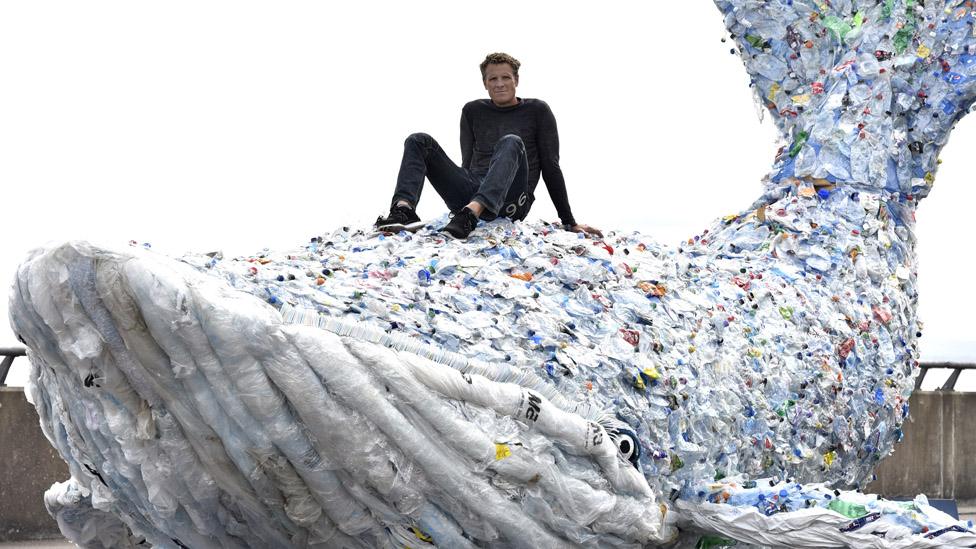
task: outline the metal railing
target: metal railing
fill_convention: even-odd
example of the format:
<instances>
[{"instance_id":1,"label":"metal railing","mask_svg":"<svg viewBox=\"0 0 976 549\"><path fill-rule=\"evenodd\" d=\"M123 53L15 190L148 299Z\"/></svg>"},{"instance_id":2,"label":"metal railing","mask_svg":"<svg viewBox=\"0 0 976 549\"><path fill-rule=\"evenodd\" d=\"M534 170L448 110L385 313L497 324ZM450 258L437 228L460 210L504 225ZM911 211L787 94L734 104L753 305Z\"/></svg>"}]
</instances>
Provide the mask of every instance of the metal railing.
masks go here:
<instances>
[{"instance_id":1,"label":"metal railing","mask_svg":"<svg viewBox=\"0 0 976 549\"><path fill-rule=\"evenodd\" d=\"M26 355L26 349L22 348L0 348L0 354L3 358L2 362L0 362L0 387L5 386L5 381L11 367L15 358Z\"/></svg>"},{"instance_id":2,"label":"metal railing","mask_svg":"<svg viewBox=\"0 0 976 549\"><path fill-rule=\"evenodd\" d=\"M951 374L937 391L954 391L959 378L962 372L966 370L976 370L976 364L966 363L953 363L946 362L942 363L920 363L921 372L916 379L915 386L916 391L920 391L924 379L929 370L936 369L947 369L952 370Z\"/></svg>"}]
</instances>

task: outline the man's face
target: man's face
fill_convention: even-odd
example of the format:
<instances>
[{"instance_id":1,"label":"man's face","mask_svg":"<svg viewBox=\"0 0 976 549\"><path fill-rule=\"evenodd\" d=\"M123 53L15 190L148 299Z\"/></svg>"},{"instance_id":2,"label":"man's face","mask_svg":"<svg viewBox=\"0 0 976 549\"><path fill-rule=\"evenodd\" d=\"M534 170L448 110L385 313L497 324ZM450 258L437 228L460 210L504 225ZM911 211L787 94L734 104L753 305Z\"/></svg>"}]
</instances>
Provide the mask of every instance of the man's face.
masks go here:
<instances>
[{"instance_id":1,"label":"man's face","mask_svg":"<svg viewBox=\"0 0 976 549\"><path fill-rule=\"evenodd\" d=\"M493 103L502 107L517 105L516 92L516 88L518 84L518 77L514 75L512 67L507 63L499 64L488 64L486 68L484 85Z\"/></svg>"}]
</instances>

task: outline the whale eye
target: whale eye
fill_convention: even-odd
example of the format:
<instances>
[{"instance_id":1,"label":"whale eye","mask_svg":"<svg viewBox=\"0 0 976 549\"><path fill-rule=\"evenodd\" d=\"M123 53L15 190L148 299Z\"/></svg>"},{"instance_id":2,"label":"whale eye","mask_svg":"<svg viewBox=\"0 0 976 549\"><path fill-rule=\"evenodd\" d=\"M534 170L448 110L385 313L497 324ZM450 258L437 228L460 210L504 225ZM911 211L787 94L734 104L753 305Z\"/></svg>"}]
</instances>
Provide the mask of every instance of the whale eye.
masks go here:
<instances>
[{"instance_id":1,"label":"whale eye","mask_svg":"<svg viewBox=\"0 0 976 549\"><path fill-rule=\"evenodd\" d=\"M631 463L635 468L639 468L639 459L641 454L640 445L634 432L623 430L619 430L616 434L616 445L621 457Z\"/></svg>"},{"instance_id":2,"label":"whale eye","mask_svg":"<svg viewBox=\"0 0 976 549\"><path fill-rule=\"evenodd\" d=\"M633 445L628 438L623 438L618 442L618 447L621 454L625 459L629 459L633 452Z\"/></svg>"}]
</instances>

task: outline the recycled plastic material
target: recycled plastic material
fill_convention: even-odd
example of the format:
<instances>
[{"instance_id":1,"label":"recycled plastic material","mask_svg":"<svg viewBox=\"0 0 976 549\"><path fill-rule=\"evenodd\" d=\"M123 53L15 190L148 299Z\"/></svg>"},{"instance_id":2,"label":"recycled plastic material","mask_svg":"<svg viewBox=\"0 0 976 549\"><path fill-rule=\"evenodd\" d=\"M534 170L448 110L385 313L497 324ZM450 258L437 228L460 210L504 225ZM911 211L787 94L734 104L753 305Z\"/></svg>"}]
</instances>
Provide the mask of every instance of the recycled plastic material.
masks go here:
<instances>
[{"instance_id":1,"label":"recycled plastic material","mask_svg":"<svg viewBox=\"0 0 976 549\"><path fill-rule=\"evenodd\" d=\"M718 5L759 97L785 139L759 201L673 248L636 233L615 232L598 242L544 223L483 222L465 243L446 239L432 230L375 236L350 227L319 236L297 249L226 260L218 253L171 260L136 246L119 250L75 242L35 251L20 268L11 295L11 324L30 349L33 397L47 435L69 463L73 481L50 495L65 534L92 547L143 537L159 547L378 546L637 546L670 542L683 546L718 546L730 540L762 545L881 547L976 546L973 525L952 520L918 499L910 504L880 501L855 491L900 438L918 366L914 208L929 192L948 131L971 106L976 55L973 9L967 2L719 0ZM126 538L107 515L119 517L132 533Z\"/></svg>"},{"instance_id":2,"label":"recycled plastic material","mask_svg":"<svg viewBox=\"0 0 976 549\"><path fill-rule=\"evenodd\" d=\"M908 502L885 501L862 493L830 489L822 484L806 484L768 479L743 483L725 479L711 485L707 503L693 504L678 501L676 506L683 515L705 531L717 531L729 538L764 546L889 548L894 547L972 547L976 542L972 521L961 523L930 505L923 494Z\"/></svg>"}]
</instances>

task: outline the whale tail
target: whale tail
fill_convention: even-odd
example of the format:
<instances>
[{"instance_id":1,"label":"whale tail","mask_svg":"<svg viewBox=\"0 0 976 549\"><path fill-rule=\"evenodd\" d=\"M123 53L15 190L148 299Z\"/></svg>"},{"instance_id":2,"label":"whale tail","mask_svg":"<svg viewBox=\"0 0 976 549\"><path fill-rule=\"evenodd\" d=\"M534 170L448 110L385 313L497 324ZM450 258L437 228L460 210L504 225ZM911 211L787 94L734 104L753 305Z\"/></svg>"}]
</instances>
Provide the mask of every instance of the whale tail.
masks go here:
<instances>
[{"instance_id":1,"label":"whale tail","mask_svg":"<svg viewBox=\"0 0 976 549\"><path fill-rule=\"evenodd\" d=\"M971 2L921 0L756 2L749 0L715 0L735 41L757 94L772 116L786 144L781 149L768 179L774 186L789 178L821 179L831 183L887 193L912 204L927 195L936 175L939 153L955 123L969 111L976 94L976 20Z\"/></svg>"}]
</instances>

